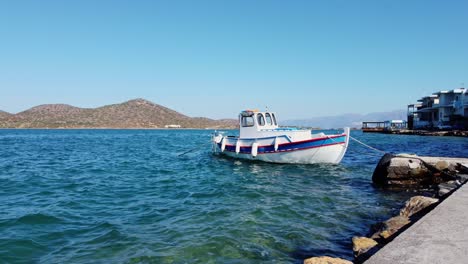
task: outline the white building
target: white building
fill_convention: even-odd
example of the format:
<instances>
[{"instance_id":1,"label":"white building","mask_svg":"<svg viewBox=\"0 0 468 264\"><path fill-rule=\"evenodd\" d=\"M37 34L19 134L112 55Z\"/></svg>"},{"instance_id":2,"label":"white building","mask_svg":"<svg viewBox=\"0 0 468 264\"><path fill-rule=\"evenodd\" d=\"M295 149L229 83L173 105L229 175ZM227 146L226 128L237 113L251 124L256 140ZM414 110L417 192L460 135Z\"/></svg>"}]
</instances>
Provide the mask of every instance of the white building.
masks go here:
<instances>
[{"instance_id":1,"label":"white building","mask_svg":"<svg viewBox=\"0 0 468 264\"><path fill-rule=\"evenodd\" d=\"M165 125L165 128L181 128L181 125L172 124L170 125Z\"/></svg>"},{"instance_id":2,"label":"white building","mask_svg":"<svg viewBox=\"0 0 468 264\"><path fill-rule=\"evenodd\" d=\"M468 93L466 88L459 88L453 90L436 92L431 95L424 97L418 100L418 103L408 105L408 127L411 129L447 129L451 128L464 129L468 129Z\"/></svg>"}]
</instances>

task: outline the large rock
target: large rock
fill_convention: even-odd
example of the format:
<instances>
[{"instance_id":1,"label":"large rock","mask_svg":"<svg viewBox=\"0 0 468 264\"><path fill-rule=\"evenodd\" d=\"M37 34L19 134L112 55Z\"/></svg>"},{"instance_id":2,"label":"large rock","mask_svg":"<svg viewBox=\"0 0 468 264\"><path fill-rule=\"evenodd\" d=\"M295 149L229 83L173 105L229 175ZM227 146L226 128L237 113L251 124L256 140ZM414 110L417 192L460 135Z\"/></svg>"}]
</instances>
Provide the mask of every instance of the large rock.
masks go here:
<instances>
[{"instance_id":1,"label":"large rock","mask_svg":"<svg viewBox=\"0 0 468 264\"><path fill-rule=\"evenodd\" d=\"M323 257L314 257L304 260L304 264L353 264L352 262L339 258L334 258L326 256L321 256Z\"/></svg>"},{"instance_id":2,"label":"large rock","mask_svg":"<svg viewBox=\"0 0 468 264\"><path fill-rule=\"evenodd\" d=\"M381 159L375 169L372 178L373 182L377 185L388 187L414 187L416 188L421 187L434 186L443 182L455 179L455 175L461 167L461 164L468 163L468 158L462 158L428 157L422 157L414 155L403 154L397 155L389 154L385 154Z\"/></svg>"},{"instance_id":3,"label":"large rock","mask_svg":"<svg viewBox=\"0 0 468 264\"><path fill-rule=\"evenodd\" d=\"M405 204L404 209L403 207L400 211L400 216L404 217L409 218L416 214L422 210L425 209L431 205L438 202L439 200L435 198L433 198L422 196L414 196L409 199Z\"/></svg>"},{"instance_id":4,"label":"large rock","mask_svg":"<svg viewBox=\"0 0 468 264\"><path fill-rule=\"evenodd\" d=\"M402 228L409 224L411 222L409 218L405 216L395 216L375 226L377 230L371 237L372 239L381 240L385 240L387 239L396 233Z\"/></svg>"},{"instance_id":5,"label":"large rock","mask_svg":"<svg viewBox=\"0 0 468 264\"><path fill-rule=\"evenodd\" d=\"M370 253L369 251L374 248L375 249L378 244L375 240L370 238L364 237L353 237L352 240L354 257L357 258L362 255L366 253Z\"/></svg>"}]
</instances>

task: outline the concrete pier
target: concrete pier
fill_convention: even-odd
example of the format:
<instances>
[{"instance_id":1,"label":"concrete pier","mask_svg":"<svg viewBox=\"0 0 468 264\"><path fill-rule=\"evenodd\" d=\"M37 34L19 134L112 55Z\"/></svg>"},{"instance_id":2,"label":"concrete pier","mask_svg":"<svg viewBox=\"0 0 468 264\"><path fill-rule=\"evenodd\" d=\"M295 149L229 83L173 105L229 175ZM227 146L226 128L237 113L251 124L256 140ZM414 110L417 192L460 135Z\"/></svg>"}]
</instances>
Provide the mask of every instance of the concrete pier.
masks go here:
<instances>
[{"instance_id":1,"label":"concrete pier","mask_svg":"<svg viewBox=\"0 0 468 264\"><path fill-rule=\"evenodd\" d=\"M385 264L406 263L410 264L431 263L468 263L468 184L464 184L434 209L426 215L367 260L365 264Z\"/></svg>"}]
</instances>

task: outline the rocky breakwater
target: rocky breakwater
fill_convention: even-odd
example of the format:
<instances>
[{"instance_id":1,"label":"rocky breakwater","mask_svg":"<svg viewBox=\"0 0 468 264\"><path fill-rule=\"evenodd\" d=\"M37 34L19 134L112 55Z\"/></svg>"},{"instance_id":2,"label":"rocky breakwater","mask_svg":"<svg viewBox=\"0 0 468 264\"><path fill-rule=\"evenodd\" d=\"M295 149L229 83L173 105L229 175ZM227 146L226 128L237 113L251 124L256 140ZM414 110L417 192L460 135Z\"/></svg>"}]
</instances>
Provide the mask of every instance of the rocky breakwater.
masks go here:
<instances>
[{"instance_id":1,"label":"rocky breakwater","mask_svg":"<svg viewBox=\"0 0 468 264\"><path fill-rule=\"evenodd\" d=\"M440 199L423 196L415 196L406 201L405 206L400 210L398 215L387 220L376 224L372 226L368 237L353 237L352 241L353 245L353 250L355 259L355 263L361 263L368 259L372 255L388 243L395 237L402 232L407 229L410 225L418 220L435 207L439 203Z\"/></svg>"},{"instance_id":2,"label":"rocky breakwater","mask_svg":"<svg viewBox=\"0 0 468 264\"><path fill-rule=\"evenodd\" d=\"M366 260L408 227L422 217L439 203L440 199L422 196L415 196L406 201L404 207L400 210L398 215L387 220L376 224L371 227L367 236L356 236L352 238L352 241L354 257L354 263L362 263ZM348 264L353 263L349 261L338 258L324 257L314 257L304 260L304 264Z\"/></svg>"},{"instance_id":3,"label":"rocky breakwater","mask_svg":"<svg viewBox=\"0 0 468 264\"><path fill-rule=\"evenodd\" d=\"M354 263L362 263L401 233L424 216L468 180L468 158L425 157L405 154L396 155L390 154L386 154L381 159L376 167L372 177L373 182L376 187L400 190L412 190L425 195L419 195L409 198L396 216L381 222L374 224L366 236L356 236L352 238L353 251L354 255ZM329 264L352 263L338 258L322 257L315 257L303 261L307 264Z\"/></svg>"},{"instance_id":4,"label":"rocky breakwater","mask_svg":"<svg viewBox=\"0 0 468 264\"><path fill-rule=\"evenodd\" d=\"M388 132L388 133L393 134L410 135L429 136L447 136L464 137L468 137L468 131L464 130L460 130L440 131L420 130L415 130L402 129L398 130L393 130Z\"/></svg>"},{"instance_id":5,"label":"rocky breakwater","mask_svg":"<svg viewBox=\"0 0 468 264\"><path fill-rule=\"evenodd\" d=\"M412 155L402 154L398 155L386 154L380 160L373 174L373 182L376 186L385 188L400 189L424 191L424 195L415 196L406 201L405 206L400 210L398 215L387 220L376 224L371 227L368 237L354 237L352 240L355 263L362 263L381 248L434 208L454 191L468 180L468 158L423 157Z\"/></svg>"},{"instance_id":6,"label":"rocky breakwater","mask_svg":"<svg viewBox=\"0 0 468 264\"><path fill-rule=\"evenodd\" d=\"M429 157L405 154L394 155L392 154L386 154L380 160L372 176L373 183L377 186L388 188L405 189L420 189L424 188L435 189L446 189L452 184L455 188L468 179L468 158ZM440 186L442 184L446 185Z\"/></svg>"}]
</instances>

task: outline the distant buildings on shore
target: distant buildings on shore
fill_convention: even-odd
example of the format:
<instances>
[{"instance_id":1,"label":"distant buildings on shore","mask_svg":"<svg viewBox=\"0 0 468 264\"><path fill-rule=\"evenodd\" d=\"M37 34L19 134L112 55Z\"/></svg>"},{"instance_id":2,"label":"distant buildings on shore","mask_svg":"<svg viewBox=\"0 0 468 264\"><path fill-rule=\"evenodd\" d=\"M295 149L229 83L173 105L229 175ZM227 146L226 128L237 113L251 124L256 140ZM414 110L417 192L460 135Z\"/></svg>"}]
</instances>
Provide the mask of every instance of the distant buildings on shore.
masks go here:
<instances>
[{"instance_id":1,"label":"distant buildings on shore","mask_svg":"<svg viewBox=\"0 0 468 264\"><path fill-rule=\"evenodd\" d=\"M391 132L397 130L406 129L407 127L407 122L403 120L388 120L386 121L370 121L362 122L362 131L365 132L380 132L378 133L385 132L383 133Z\"/></svg>"},{"instance_id":2,"label":"distant buildings on shore","mask_svg":"<svg viewBox=\"0 0 468 264\"><path fill-rule=\"evenodd\" d=\"M441 130L454 129L468 129L468 93L466 88L459 88L451 90L435 92L431 95L426 96L420 99L416 103L408 105L408 129L437 129Z\"/></svg>"},{"instance_id":3,"label":"distant buildings on shore","mask_svg":"<svg viewBox=\"0 0 468 264\"><path fill-rule=\"evenodd\" d=\"M440 91L424 97L420 99L416 103L408 105L407 110L407 121L399 120L392 120L377 122L362 122L362 132L368 132L395 133L401 133L405 131L409 133L413 130L428 130L432 131L436 130L455 131L468 131L468 89L464 88Z\"/></svg>"}]
</instances>

